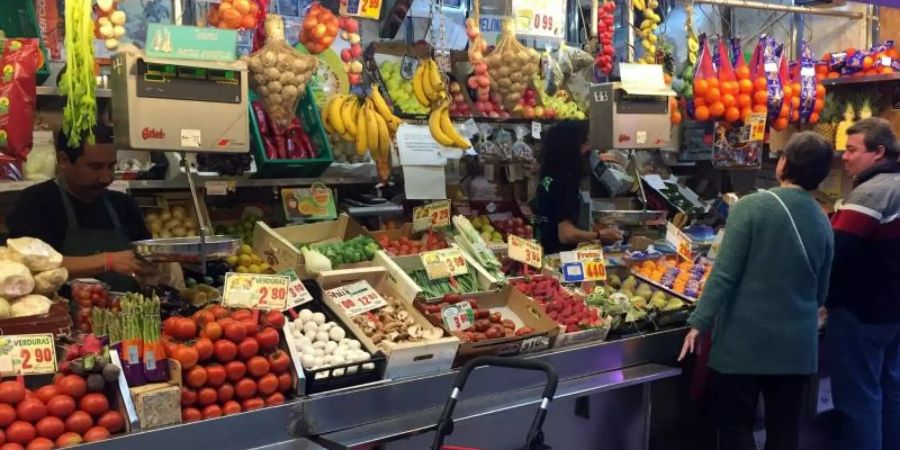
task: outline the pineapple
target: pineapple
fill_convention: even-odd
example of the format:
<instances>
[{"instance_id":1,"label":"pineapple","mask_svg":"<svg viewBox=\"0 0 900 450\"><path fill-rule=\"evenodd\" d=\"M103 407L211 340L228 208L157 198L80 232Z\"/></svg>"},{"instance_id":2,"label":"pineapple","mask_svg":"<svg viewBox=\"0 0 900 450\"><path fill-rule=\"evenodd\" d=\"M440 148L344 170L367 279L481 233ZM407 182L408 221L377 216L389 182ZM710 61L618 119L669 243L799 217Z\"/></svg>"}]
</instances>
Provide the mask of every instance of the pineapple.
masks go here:
<instances>
[{"instance_id":1,"label":"pineapple","mask_svg":"<svg viewBox=\"0 0 900 450\"><path fill-rule=\"evenodd\" d=\"M825 105L822 110L820 116L820 121L813 125L813 130L821 135L832 144L834 144L837 124L840 119L839 113L841 105L838 101L834 93L829 93L824 97Z\"/></svg>"},{"instance_id":2,"label":"pineapple","mask_svg":"<svg viewBox=\"0 0 900 450\"><path fill-rule=\"evenodd\" d=\"M877 92L868 92L860 95L860 103L858 115L860 120L869 118L873 116L872 105L877 104L879 100L879 96Z\"/></svg>"},{"instance_id":3,"label":"pineapple","mask_svg":"<svg viewBox=\"0 0 900 450\"><path fill-rule=\"evenodd\" d=\"M842 151L846 150L847 136L847 130L856 122L856 111L853 102L847 102L843 112L843 119L838 123L835 134L835 150Z\"/></svg>"}]
</instances>

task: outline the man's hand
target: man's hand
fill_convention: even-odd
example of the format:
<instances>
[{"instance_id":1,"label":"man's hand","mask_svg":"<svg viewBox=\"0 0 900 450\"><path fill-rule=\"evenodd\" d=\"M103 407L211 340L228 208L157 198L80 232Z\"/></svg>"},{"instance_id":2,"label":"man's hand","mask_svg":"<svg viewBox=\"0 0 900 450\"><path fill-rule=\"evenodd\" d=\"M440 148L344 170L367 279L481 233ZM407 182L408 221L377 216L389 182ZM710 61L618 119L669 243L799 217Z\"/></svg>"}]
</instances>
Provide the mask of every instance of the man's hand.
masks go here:
<instances>
[{"instance_id":1,"label":"man's hand","mask_svg":"<svg viewBox=\"0 0 900 450\"><path fill-rule=\"evenodd\" d=\"M695 352L695 350L699 350L698 339L700 334L699 330L695 328L691 328L689 332L686 336L684 340L682 349L678 358L679 362L683 360L687 354L691 354Z\"/></svg>"},{"instance_id":2,"label":"man's hand","mask_svg":"<svg viewBox=\"0 0 900 450\"><path fill-rule=\"evenodd\" d=\"M597 229L598 237L603 243L610 244L620 241L623 237L623 231L613 228L605 228L598 230Z\"/></svg>"},{"instance_id":3,"label":"man's hand","mask_svg":"<svg viewBox=\"0 0 900 450\"><path fill-rule=\"evenodd\" d=\"M145 272L146 270L145 264L137 258L131 250L125 250L127 251L111 252L104 255L106 259L108 268L110 271L119 273L124 275L131 276Z\"/></svg>"}]
</instances>

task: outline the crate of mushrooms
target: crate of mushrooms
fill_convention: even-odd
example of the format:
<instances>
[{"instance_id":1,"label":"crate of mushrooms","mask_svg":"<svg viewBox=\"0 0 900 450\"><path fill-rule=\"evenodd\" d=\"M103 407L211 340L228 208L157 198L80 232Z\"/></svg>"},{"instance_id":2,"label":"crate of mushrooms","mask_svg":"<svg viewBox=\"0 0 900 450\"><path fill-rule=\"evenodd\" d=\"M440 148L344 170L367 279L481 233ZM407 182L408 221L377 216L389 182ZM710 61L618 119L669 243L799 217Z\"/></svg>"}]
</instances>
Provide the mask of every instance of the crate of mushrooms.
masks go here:
<instances>
[{"instance_id":1,"label":"crate of mushrooms","mask_svg":"<svg viewBox=\"0 0 900 450\"><path fill-rule=\"evenodd\" d=\"M400 295L383 267L370 267L322 272L317 281L323 290L322 303L336 316L344 322L351 333L356 336L365 350L371 353L382 351L387 357L386 378L392 379L433 374L450 369L459 346L459 339L434 326L412 306L412 300Z\"/></svg>"}]
</instances>

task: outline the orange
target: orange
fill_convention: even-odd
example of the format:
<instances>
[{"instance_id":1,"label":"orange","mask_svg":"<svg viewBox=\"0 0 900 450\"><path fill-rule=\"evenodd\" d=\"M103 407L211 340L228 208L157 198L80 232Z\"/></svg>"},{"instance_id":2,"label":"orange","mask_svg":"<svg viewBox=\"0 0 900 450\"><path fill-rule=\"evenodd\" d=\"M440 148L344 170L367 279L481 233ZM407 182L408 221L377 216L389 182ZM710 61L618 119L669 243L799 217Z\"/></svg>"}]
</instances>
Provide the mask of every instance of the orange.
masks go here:
<instances>
[{"instance_id":1,"label":"orange","mask_svg":"<svg viewBox=\"0 0 900 450\"><path fill-rule=\"evenodd\" d=\"M218 12L218 9L214 8L211 8L208 13L208 23L213 26L217 26L218 25L220 20Z\"/></svg>"},{"instance_id":2,"label":"orange","mask_svg":"<svg viewBox=\"0 0 900 450\"><path fill-rule=\"evenodd\" d=\"M801 90L801 87L799 82L795 82L791 84L792 95L797 95L798 97Z\"/></svg>"},{"instance_id":3,"label":"orange","mask_svg":"<svg viewBox=\"0 0 900 450\"><path fill-rule=\"evenodd\" d=\"M724 117L726 121L730 123L735 122L740 119L740 110L733 106L726 109Z\"/></svg>"},{"instance_id":4,"label":"orange","mask_svg":"<svg viewBox=\"0 0 900 450\"><path fill-rule=\"evenodd\" d=\"M814 111L817 112L821 111L824 107L825 104L824 99L816 99L815 102L814 107Z\"/></svg>"},{"instance_id":5,"label":"orange","mask_svg":"<svg viewBox=\"0 0 900 450\"><path fill-rule=\"evenodd\" d=\"M799 108L800 104L800 98L798 97L792 97L790 101L791 107L795 109Z\"/></svg>"},{"instance_id":6,"label":"orange","mask_svg":"<svg viewBox=\"0 0 900 450\"><path fill-rule=\"evenodd\" d=\"M681 113L676 110L675 112L674 110L671 116L671 122L673 125L677 125L681 123L682 119L682 117Z\"/></svg>"},{"instance_id":7,"label":"orange","mask_svg":"<svg viewBox=\"0 0 900 450\"><path fill-rule=\"evenodd\" d=\"M739 83L739 92L742 94L748 94L752 92L753 88L753 83L748 79L742 79Z\"/></svg>"},{"instance_id":8,"label":"orange","mask_svg":"<svg viewBox=\"0 0 900 450\"><path fill-rule=\"evenodd\" d=\"M781 130L785 129L788 125L788 123L787 118L783 117L781 117L774 121L773 128L777 130Z\"/></svg>"},{"instance_id":9,"label":"orange","mask_svg":"<svg viewBox=\"0 0 900 450\"><path fill-rule=\"evenodd\" d=\"M779 112L779 118L788 118L790 114L790 107L787 103L783 103Z\"/></svg>"},{"instance_id":10,"label":"orange","mask_svg":"<svg viewBox=\"0 0 900 450\"><path fill-rule=\"evenodd\" d=\"M826 64L820 64L816 65L816 73L828 74L828 68Z\"/></svg>"},{"instance_id":11,"label":"orange","mask_svg":"<svg viewBox=\"0 0 900 450\"><path fill-rule=\"evenodd\" d=\"M257 21L255 17L251 15L246 15L242 17L240 25L240 29L255 29L257 25Z\"/></svg>"},{"instance_id":12,"label":"orange","mask_svg":"<svg viewBox=\"0 0 900 450\"><path fill-rule=\"evenodd\" d=\"M786 85L783 89L785 99L791 97L794 93L794 92L791 87L792 86Z\"/></svg>"},{"instance_id":13,"label":"orange","mask_svg":"<svg viewBox=\"0 0 900 450\"><path fill-rule=\"evenodd\" d=\"M233 8L229 8L222 11L220 6L220 15L222 22L226 28L232 29L236 29L240 27L242 19L241 14L237 10Z\"/></svg>"},{"instance_id":14,"label":"orange","mask_svg":"<svg viewBox=\"0 0 900 450\"><path fill-rule=\"evenodd\" d=\"M740 117L746 122L750 121L749 120L749 115L753 112L751 108L749 107L745 107L740 110Z\"/></svg>"},{"instance_id":15,"label":"orange","mask_svg":"<svg viewBox=\"0 0 900 450\"><path fill-rule=\"evenodd\" d=\"M826 94L826 90L824 86L820 84L816 84L816 98L824 98Z\"/></svg>"},{"instance_id":16,"label":"orange","mask_svg":"<svg viewBox=\"0 0 900 450\"><path fill-rule=\"evenodd\" d=\"M794 109L791 113L791 122L798 122L799 120L799 111L798 109Z\"/></svg>"},{"instance_id":17,"label":"orange","mask_svg":"<svg viewBox=\"0 0 900 450\"><path fill-rule=\"evenodd\" d=\"M249 14L250 10L250 2L247 0L233 0L232 5L242 16Z\"/></svg>"},{"instance_id":18,"label":"orange","mask_svg":"<svg viewBox=\"0 0 900 450\"><path fill-rule=\"evenodd\" d=\"M709 110L711 117L720 117L724 114L725 110L724 105L720 102L715 102L710 105Z\"/></svg>"},{"instance_id":19,"label":"orange","mask_svg":"<svg viewBox=\"0 0 900 450\"><path fill-rule=\"evenodd\" d=\"M749 81L750 76L750 72L748 67L746 66L741 66L736 69L735 68L735 73L738 80L744 81L745 80Z\"/></svg>"},{"instance_id":20,"label":"orange","mask_svg":"<svg viewBox=\"0 0 900 450\"><path fill-rule=\"evenodd\" d=\"M747 94L743 93L738 96L737 101L738 105L742 108L748 107L752 105L752 97Z\"/></svg>"},{"instance_id":21,"label":"orange","mask_svg":"<svg viewBox=\"0 0 900 450\"><path fill-rule=\"evenodd\" d=\"M884 74L891 74L894 72L893 71L892 67L888 66L882 66L879 70L879 72L877 73Z\"/></svg>"},{"instance_id":22,"label":"orange","mask_svg":"<svg viewBox=\"0 0 900 450\"><path fill-rule=\"evenodd\" d=\"M732 107L736 105L736 100L734 96L729 93L725 93L727 94L722 95L721 101L726 108Z\"/></svg>"},{"instance_id":23,"label":"orange","mask_svg":"<svg viewBox=\"0 0 900 450\"><path fill-rule=\"evenodd\" d=\"M764 104L756 104L752 106L752 111L758 113L767 113L768 110L766 105Z\"/></svg>"},{"instance_id":24,"label":"orange","mask_svg":"<svg viewBox=\"0 0 900 450\"><path fill-rule=\"evenodd\" d=\"M837 78L841 75L837 72L835 72L833 71L828 73L826 78L830 79Z\"/></svg>"},{"instance_id":25,"label":"orange","mask_svg":"<svg viewBox=\"0 0 900 450\"><path fill-rule=\"evenodd\" d=\"M706 93L705 98L708 104L714 103L720 100L721 96L720 90L715 87L710 87Z\"/></svg>"},{"instance_id":26,"label":"orange","mask_svg":"<svg viewBox=\"0 0 900 450\"><path fill-rule=\"evenodd\" d=\"M811 124L814 124L818 122L820 117L818 112L814 112L810 115L809 119L809 123Z\"/></svg>"},{"instance_id":27,"label":"orange","mask_svg":"<svg viewBox=\"0 0 900 450\"><path fill-rule=\"evenodd\" d=\"M706 102L704 98L700 97L695 97L694 99L694 103L695 107L704 106L706 106Z\"/></svg>"},{"instance_id":28,"label":"orange","mask_svg":"<svg viewBox=\"0 0 900 450\"><path fill-rule=\"evenodd\" d=\"M719 83L717 78L713 77L711 77L707 79L708 86L711 88L715 87L717 88L719 87Z\"/></svg>"},{"instance_id":29,"label":"orange","mask_svg":"<svg viewBox=\"0 0 900 450\"><path fill-rule=\"evenodd\" d=\"M874 62L873 58L869 56L865 56L863 60L863 70L868 69L872 67L874 63Z\"/></svg>"},{"instance_id":30,"label":"orange","mask_svg":"<svg viewBox=\"0 0 900 450\"><path fill-rule=\"evenodd\" d=\"M755 92L753 96L753 103L759 105L765 105L768 101L768 93L764 90L760 90L756 92Z\"/></svg>"},{"instance_id":31,"label":"orange","mask_svg":"<svg viewBox=\"0 0 900 450\"><path fill-rule=\"evenodd\" d=\"M897 48L889 48L885 53L885 55L893 59L897 59L898 57L898 53L896 49Z\"/></svg>"},{"instance_id":32,"label":"orange","mask_svg":"<svg viewBox=\"0 0 900 450\"><path fill-rule=\"evenodd\" d=\"M695 112L694 116L697 121L707 121L710 117L710 113L709 109L705 106L700 106L695 108Z\"/></svg>"},{"instance_id":33,"label":"orange","mask_svg":"<svg viewBox=\"0 0 900 450\"><path fill-rule=\"evenodd\" d=\"M254 16L254 17L258 14L259 10L259 8L256 2L250 2L250 9L249 14Z\"/></svg>"},{"instance_id":34,"label":"orange","mask_svg":"<svg viewBox=\"0 0 900 450\"><path fill-rule=\"evenodd\" d=\"M767 82L765 77L758 77L754 82L754 89L759 91L762 90L766 90L767 88Z\"/></svg>"},{"instance_id":35,"label":"orange","mask_svg":"<svg viewBox=\"0 0 900 450\"><path fill-rule=\"evenodd\" d=\"M703 97L706 93L708 88L708 84L706 80L702 79L694 79L694 90L693 92L695 97Z\"/></svg>"},{"instance_id":36,"label":"orange","mask_svg":"<svg viewBox=\"0 0 900 450\"><path fill-rule=\"evenodd\" d=\"M726 88L726 92L733 95L737 95L740 91L740 86L738 82L736 81L728 81L727 84Z\"/></svg>"},{"instance_id":37,"label":"orange","mask_svg":"<svg viewBox=\"0 0 900 450\"><path fill-rule=\"evenodd\" d=\"M816 77L817 81L820 81L826 78L826 74L824 73L816 73Z\"/></svg>"}]
</instances>

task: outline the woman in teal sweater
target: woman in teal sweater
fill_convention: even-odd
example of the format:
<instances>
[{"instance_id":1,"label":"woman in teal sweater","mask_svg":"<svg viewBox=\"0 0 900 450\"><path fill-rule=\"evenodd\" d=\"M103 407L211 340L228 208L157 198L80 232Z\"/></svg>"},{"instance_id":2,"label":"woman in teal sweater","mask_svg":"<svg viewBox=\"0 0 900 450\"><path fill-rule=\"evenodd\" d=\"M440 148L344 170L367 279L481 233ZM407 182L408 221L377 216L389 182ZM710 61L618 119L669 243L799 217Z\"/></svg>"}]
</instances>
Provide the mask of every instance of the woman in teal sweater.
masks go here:
<instances>
[{"instance_id":1,"label":"woman in teal sweater","mask_svg":"<svg viewBox=\"0 0 900 450\"><path fill-rule=\"evenodd\" d=\"M766 419L766 450L797 450L799 446L799 424L804 383L809 374L817 373L817 311L826 299L834 242L829 221L811 194L829 173L833 158L832 146L815 132L804 132L793 135L777 163L776 173L780 187L746 196L731 208L722 245L696 309L689 319L690 328L679 359L694 350L700 333L713 328L709 365L712 370L712 396L718 420L720 450L754 450L753 428L759 395L763 394Z\"/></svg>"}]
</instances>

